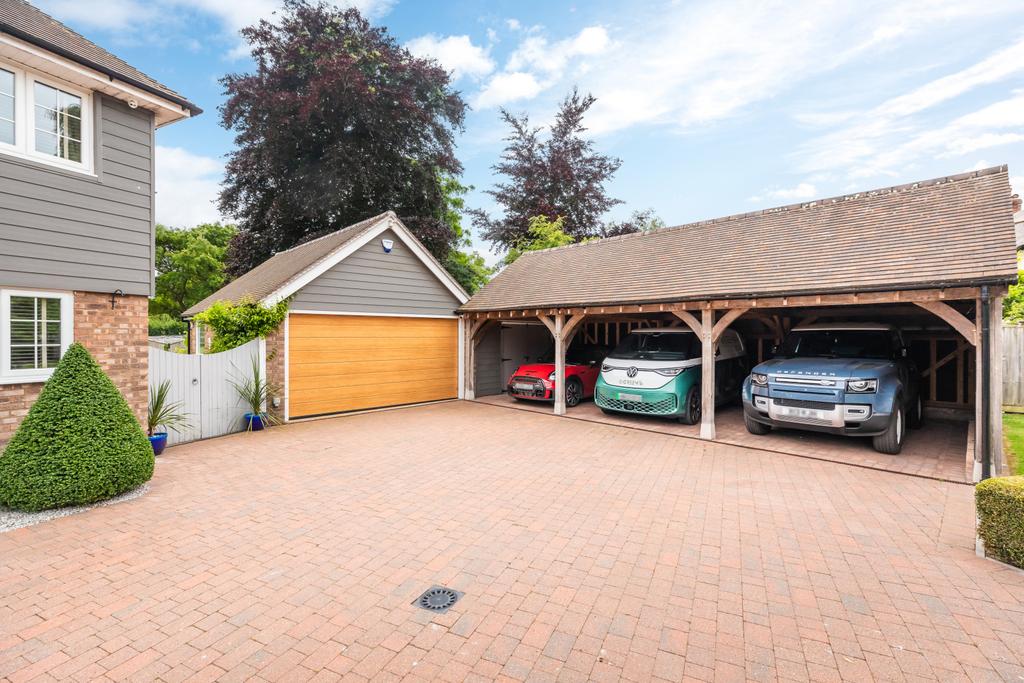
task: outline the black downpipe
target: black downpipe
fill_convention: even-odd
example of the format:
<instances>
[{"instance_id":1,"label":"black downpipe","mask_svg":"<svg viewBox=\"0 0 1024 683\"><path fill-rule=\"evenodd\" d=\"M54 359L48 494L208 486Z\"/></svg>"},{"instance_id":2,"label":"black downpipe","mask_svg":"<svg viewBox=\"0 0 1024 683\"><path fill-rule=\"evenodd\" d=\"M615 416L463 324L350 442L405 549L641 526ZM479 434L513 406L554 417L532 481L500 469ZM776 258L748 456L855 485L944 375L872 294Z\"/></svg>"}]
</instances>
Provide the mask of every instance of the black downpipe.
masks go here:
<instances>
[{"instance_id":1,"label":"black downpipe","mask_svg":"<svg viewBox=\"0 0 1024 683\"><path fill-rule=\"evenodd\" d=\"M990 349L991 345L990 328L990 305L989 286L981 286L981 307L980 314L981 318L980 333L981 355L981 366L977 369L981 374L981 414L982 426L979 436L980 450L982 458L982 480L992 477L992 462L990 442L991 426L990 375L991 368Z\"/></svg>"}]
</instances>

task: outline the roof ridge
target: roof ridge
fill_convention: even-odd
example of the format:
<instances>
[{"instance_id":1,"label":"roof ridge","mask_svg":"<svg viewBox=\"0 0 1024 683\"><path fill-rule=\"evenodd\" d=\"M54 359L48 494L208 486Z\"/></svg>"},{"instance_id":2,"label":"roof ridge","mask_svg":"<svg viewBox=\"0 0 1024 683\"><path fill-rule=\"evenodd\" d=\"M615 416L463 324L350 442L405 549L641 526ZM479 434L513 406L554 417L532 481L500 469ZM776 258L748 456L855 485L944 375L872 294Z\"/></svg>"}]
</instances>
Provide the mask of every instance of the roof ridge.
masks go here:
<instances>
[{"instance_id":1,"label":"roof ridge","mask_svg":"<svg viewBox=\"0 0 1024 683\"><path fill-rule=\"evenodd\" d=\"M299 248L337 235L340 233L351 230L371 221L375 222L387 216L387 214L393 213L391 210L377 215L363 219L353 224L328 233L323 235L295 245L289 248L276 253L273 255L284 254Z\"/></svg>"},{"instance_id":2,"label":"roof ridge","mask_svg":"<svg viewBox=\"0 0 1024 683\"><path fill-rule=\"evenodd\" d=\"M578 248L615 241L644 238L651 235L728 222L750 217L766 215L799 209L814 209L837 204L841 202L850 201L899 192L912 191L945 183L957 182L1009 171L1006 163L982 169L896 185L784 205L685 223L646 232L640 232L594 239L561 246L524 252L521 256L527 256L562 250Z\"/></svg>"}]
</instances>

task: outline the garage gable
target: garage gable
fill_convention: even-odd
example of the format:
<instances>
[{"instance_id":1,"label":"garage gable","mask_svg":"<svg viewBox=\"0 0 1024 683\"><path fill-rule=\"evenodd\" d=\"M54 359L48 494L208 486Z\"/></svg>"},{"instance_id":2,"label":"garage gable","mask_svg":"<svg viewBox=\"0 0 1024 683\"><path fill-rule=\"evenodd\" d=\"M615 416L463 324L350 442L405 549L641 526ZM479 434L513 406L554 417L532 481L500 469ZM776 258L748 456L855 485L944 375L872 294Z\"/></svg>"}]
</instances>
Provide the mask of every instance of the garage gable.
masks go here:
<instances>
[{"instance_id":1,"label":"garage gable","mask_svg":"<svg viewBox=\"0 0 1024 683\"><path fill-rule=\"evenodd\" d=\"M362 246L300 289L293 296L290 310L340 313L452 316L461 302L391 228Z\"/></svg>"}]
</instances>

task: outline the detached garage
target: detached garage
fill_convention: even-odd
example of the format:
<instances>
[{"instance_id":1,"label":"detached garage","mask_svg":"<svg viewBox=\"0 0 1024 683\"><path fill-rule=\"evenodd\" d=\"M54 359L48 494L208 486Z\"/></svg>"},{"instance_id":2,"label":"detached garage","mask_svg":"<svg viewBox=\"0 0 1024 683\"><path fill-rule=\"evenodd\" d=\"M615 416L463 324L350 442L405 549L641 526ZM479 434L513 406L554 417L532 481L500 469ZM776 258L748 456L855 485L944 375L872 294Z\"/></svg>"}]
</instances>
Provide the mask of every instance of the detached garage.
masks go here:
<instances>
[{"instance_id":1,"label":"detached garage","mask_svg":"<svg viewBox=\"0 0 1024 683\"><path fill-rule=\"evenodd\" d=\"M460 322L454 311L469 299L464 291L391 211L280 253L183 313L188 320L217 301L257 300L269 305L289 299L289 315L279 331L267 338L267 375L271 382L284 389L277 406L288 420L368 409L457 398L460 391ZM203 332L193 324L191 348L202 348Z\"/></svg>"}]
</instances>

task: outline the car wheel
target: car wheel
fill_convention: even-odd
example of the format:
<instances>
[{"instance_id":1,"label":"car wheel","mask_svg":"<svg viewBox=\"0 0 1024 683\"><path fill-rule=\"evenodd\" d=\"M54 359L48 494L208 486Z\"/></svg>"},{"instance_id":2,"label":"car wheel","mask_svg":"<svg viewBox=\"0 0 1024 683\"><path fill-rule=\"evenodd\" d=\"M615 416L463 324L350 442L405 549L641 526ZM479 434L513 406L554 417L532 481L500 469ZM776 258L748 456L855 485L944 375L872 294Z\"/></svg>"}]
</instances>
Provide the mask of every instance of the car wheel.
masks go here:
<instances>
[{"instance_id":1,"label":"car wheel","mask_svg":"<svg viewBox=\"0 0 1024 683\"><path fill-rule=\"evenodd\" d=\"M912 429L918 429L922 427L924 422L923 401L919 392L914 402L910 409L910 413L908 416L908 426Z\"/></svg>"},{"instance_id":2,"label":"car wheel","mask_svg":"<svg viewBox=\"0 0 1024 683\"><path fill-rule=\"evenodd\" d=\"M699 387L695 385L690 388L686 395L683 414L679 417L679 421L684 424L691 425L695 425L699 423L701 419L701 399Z\"/></svg>"},{"instance_id":3,"label":"car wheel","mask_svg":"<svg viewBox=\"0 0 1024 683\"><path fill-rule=\"evenodd\" d=\"M567 407L574 407L581 402L583 395L583 386L578 378L572 377L567 381L565 389L565 401Z\"/></svg>"},{"instance_id":4,"label":"car wheel","mask_svg":"<svg viewBox=\"0 0 1024 683\"><path fill-rule=\"evenodd\" d=\"M746 414L744 414L744 423L747 430L750 434L757 435L763 435L768 434L771 430L771 426L764 424L753 419Z\"/></svg>"},{"instance_id":5,"label":"car wheel","mask_svg":"<svg viewBox=\"0 0 1024 683\"><path fill-rule=\"evenodd\" d=\"M873 437L873 446L876 451L881 453L893 455L900 454L905 436L905 420L903 407L897 402L897 408L895 412L891 417L889 425L885 432L877 436Z\"/></svg>"}]
</instances>

